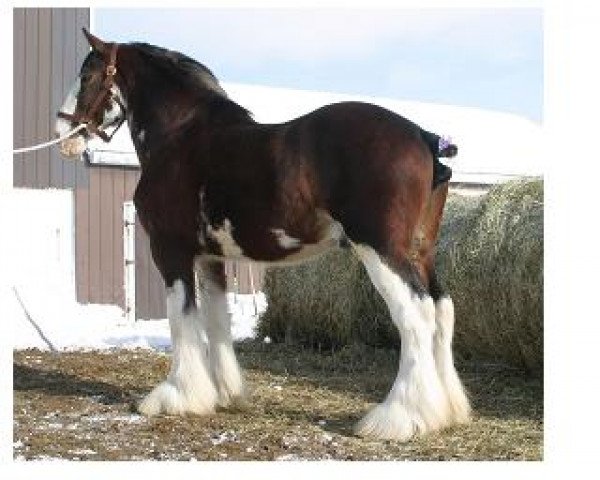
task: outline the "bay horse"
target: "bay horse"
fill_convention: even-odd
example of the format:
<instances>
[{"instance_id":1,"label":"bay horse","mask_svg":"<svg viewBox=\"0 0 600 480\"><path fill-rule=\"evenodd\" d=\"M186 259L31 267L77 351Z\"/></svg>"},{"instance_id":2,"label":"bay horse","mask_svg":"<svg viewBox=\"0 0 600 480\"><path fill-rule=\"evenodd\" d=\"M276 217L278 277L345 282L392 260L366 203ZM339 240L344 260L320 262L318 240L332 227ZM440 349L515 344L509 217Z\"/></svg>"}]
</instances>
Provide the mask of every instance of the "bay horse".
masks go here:
<instances>
[{"instance_id":1,"label":"bay horse","mask_svg":"<svg viewBox=\"0 0 600 480\"><path fill-rule=\"evenodd\" d=\"M326 106L282 124L258 124L247 110L230 99L209 69L183 54L143 43L107 43L83 29L91 48L81 67L79 77L58 114L56 129L59 135L84 122L87 127L61 144L63 154L80 156L89 138L96 135L109 142L106 130L127 121L141 167L141 175L133 200L142 226L149 235L153 259L164 280L173 352L168 376L137 405L141 414L208 414L238 402L246 394L242 374L234 352L225 289L224 259L280 264L304 261L338 245L356 253L386 305L402 339L398 373L388 396L356 424L356 435L405 441L416 435L470 420L470 403L454 366L451 345L454 323L454 305L437 280L434 264L435 245L452 172L438 158L455 154L458 148L391 111L367 103L345 102ZM199 303L195 294L195 271L199 273Z\"/></svg>"}]
</instances>

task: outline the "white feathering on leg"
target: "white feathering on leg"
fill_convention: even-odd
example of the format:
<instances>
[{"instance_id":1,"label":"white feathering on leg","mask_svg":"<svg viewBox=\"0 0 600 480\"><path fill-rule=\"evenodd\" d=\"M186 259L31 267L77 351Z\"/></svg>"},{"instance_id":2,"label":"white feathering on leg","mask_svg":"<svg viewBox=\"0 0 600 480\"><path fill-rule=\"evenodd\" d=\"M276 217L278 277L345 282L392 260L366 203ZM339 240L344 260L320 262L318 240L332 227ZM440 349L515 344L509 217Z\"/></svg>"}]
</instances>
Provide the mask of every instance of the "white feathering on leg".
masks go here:
<instances>
[{"instance_id":1,"label":"white feathering on leg","mask_svg":"<svg viewBox=\"0 0 600 480\"><path fill-rule=\"evenodd\" d=\"M459 423L465 423L470 420L471 412L469 401L454 365L452 350L452 340L454 328L454 306L450 297L445 296L438 300L436 304L436 332L434 336L434 355L438 374L447 394L448 399L452 412L454 422Z\"/></svg>"},{"instance_id":2,"label":"white feathering on leg","mask_svg":"<svg viewBox=\"0 0 600 480\"><path fill-rule=\"evenodd\" d=\"M435 309L432 299L427 296L421 299L411 291L407 283L381 260L375 251L368 247L355 245L355 249L364 265L373 283L388 305L392 319L397 327L401 337L401 350L398 374L390 392L384 402L378 405L365 416L356 426L355 433L360 436L368 436L385 439L408 440L414 435L436 430L449 424L449 407L444 389L437 374L433 353L433 336L435 328Z\"/></svg>"},{"instance_id":3,"label":"white feathering on leg","mask_svg":"<svg viewBox=\"0 0 600 480\"><path fill-rule=\"evenodd\" d=\"M231 315L228 310L226 294L220 287L207 278L203 278L202 283L203 287L201 295L201 310L207 325L207 334L209 341L209 360L212 377L218 393L218 404L224 408L233 404L239 405L245 397L245 388L241 371L235 355L231 333Z\"/></svg>"},{"instance_id":4,"label":"white feathering on leg","mask_svg":"<svg viewBox=\"0 0 600 480\"><path fill-rule=\"evenodd\" d=\"M214 412L217 401L217 393L210 376L207 366L206 346L203 338L204 326L196 308L191 308L189 312L184 312L185 291L183 282L177 280L167 294L167 309L170 325L173 351L170 371L166 380L157 386L138 406L139 411L146 415L155 415L161 413L176 414L181 415L186 413L207 414Z\"/></svg>"}]
</instances>

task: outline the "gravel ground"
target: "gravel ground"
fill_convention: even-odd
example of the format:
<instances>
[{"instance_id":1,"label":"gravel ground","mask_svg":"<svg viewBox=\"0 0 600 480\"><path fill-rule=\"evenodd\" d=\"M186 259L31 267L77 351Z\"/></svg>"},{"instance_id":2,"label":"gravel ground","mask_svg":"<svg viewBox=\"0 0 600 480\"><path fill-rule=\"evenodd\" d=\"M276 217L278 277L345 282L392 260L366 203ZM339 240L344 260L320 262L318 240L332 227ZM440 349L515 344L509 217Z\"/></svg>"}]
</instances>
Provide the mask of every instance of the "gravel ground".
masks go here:
<instances>
[{"instance_id":1,"label":"gravel ground","mask_svg":"<svg viewBox=\"0 0 600 480\"><path fill-rule=\"evenodd\" d=\"M366 440L352 436L352 426L368 408L385 396L396 374L397 352L359 346L349 347L339 351L318 353L284 345L244 342L237 347L250 392L249 402L235 410L224 410L207 417L143 417L135 413L133 406L140 397L166 376L169 363L169 355L145 350L125 350L52 353L38 350L14 351L14 372L13 451L15 461L60 459L77 460L324 460L543 460L543 380L526 376L523 372L497 365L465 363L458 366L471 397L476 416L471 424L452 428L404 443Z\"/></svg>"}]
</instances>

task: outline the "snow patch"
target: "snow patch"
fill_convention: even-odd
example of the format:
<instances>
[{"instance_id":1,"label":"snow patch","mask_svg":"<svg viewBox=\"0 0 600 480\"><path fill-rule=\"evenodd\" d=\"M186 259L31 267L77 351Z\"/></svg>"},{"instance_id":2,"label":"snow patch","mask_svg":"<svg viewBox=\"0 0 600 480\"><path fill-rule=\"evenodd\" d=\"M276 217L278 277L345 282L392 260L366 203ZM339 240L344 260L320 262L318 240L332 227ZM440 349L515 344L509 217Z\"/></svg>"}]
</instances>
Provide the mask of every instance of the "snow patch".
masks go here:
<instances>
[{"instance_id":1,"label":"snow patch","mask_svg":"<svg viewBox=\"0 0 600 480\"><path fill-rule=\"evenodd\" d=\"M79 304L76 300L74 276L73 195L71 191L51 190L14 189L0 192L0 216L6 223L20 226L0 236L0 316L10 328L13 349L35 348L60 351L80 350L147 349L162 352L170 350L171 344L168 319L136 321L132 323L126 319L122 309L114 305ZM254 337L257 319L266 309L266 296L260 292L254 295L227 294L228 307L232 317L232 337L236 341Z\"/></svg>"},{"instance_id":2,"label":"snow patch","mask_svg":"<svg viewBox=\"0 0 600 480\"><path fill-rule=\"evenodd\" d=\"M301 457L295 454L284 454L286 455L282 455L275 458L275 461L295 461L306 460Z\"/></svg>"},{"instance_id":3,"label":"snow patch","mask_svg":"<svg viewBox=\"0 0 600 480\"><path fill-rule=\"evenodd\" d=\"M116 422L123 422L132 424L139 423L143 423L147 421L147 417L138 414L124 415L117 415L113 416L109 415L100 415L91 415L83 417L83 420L89 423Z\"/></svg>"},{"instance_id":4,"label":"snow patch","mask_svg":"<svg viewBox=\"0 0 600 480\"><path fill-rule=\"evenodd\" d=\"M75 450L70 450L69 453L76 455L97 455L97 452L93 450L89 449L79 449Z\"/></svg>"},{"instance_id":5,"label":"snow patch","mask_svg":"<svg viewBox=\"0 0 600 480\"><path fill-rule=\"evenodd\" d=\"M228 431L220 432L213 435L209 438L213 446L220 445L227 442L239 442L239 437L234 431L230 430Z\"/></svg>"},{"instance_id":6,"label":"snow patch","mask_svg":"<svg viewBox=\"0 0 600 480\"><path fill-rule=\"evenodd\" d=\"M28 314L19 306L14 294L10 300L18 305L12 309L6 307L7 303L0 303L0 315L4 318L10 318L13 329L13 349L38 348L44 350L55 349L60 351L128 349L141 349L168 352L171 347L169 324L167 319L151 320L142 320L132 323L125 320L122 311L119 307L108 305L80 305L68 296L60 294L60 287L53 289L40 289L30 286L19 291L19 295ZM227 295L229 310L232 315L232 337L236 341L254 337L257 319L266 309L267 302L264 294L260 291L256 296L235 294L231 293Z\"/></svg>"}]
</instances>

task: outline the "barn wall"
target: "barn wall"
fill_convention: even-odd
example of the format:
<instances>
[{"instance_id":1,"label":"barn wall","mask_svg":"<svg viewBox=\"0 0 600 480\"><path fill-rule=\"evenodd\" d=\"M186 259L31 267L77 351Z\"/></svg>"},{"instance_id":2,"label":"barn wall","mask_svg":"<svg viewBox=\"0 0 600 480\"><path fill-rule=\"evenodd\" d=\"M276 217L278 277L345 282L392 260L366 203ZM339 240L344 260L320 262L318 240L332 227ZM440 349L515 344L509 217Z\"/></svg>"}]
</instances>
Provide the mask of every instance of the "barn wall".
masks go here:
<instances>
[{"instance_id":1,"label":"barn wall","mask_svg":"<svg viewBox=\"0 0 600 480\"><path fill-rule=\"evenodd\" d=\"M14 8L13 13L13 141L15 148L44 142L52 138L55 116L78 73L78 69L89 48L81 32L81 26L89 27L89 8ZM13 161L13 183L15 187L32 188L74 188L87 185L87 177L84 164L63 159L54 147L16 156Z\"/></svg>"},{"instance_id":2,"label":"barn wall","mask_svg":"<svg viewBox=\"0 0 600 480\"><path fill-rule=\"evenodd\" d=\"M124 290L123 215L123 202L131 200L140 172L113 167L103 167L101 168L88 168L89 184L88 188L77 188L75 192L76 200L75 224L76 232L76 258L77 300L83 303L117 304L124 307Z\"/></svg>"}]
</instances>

